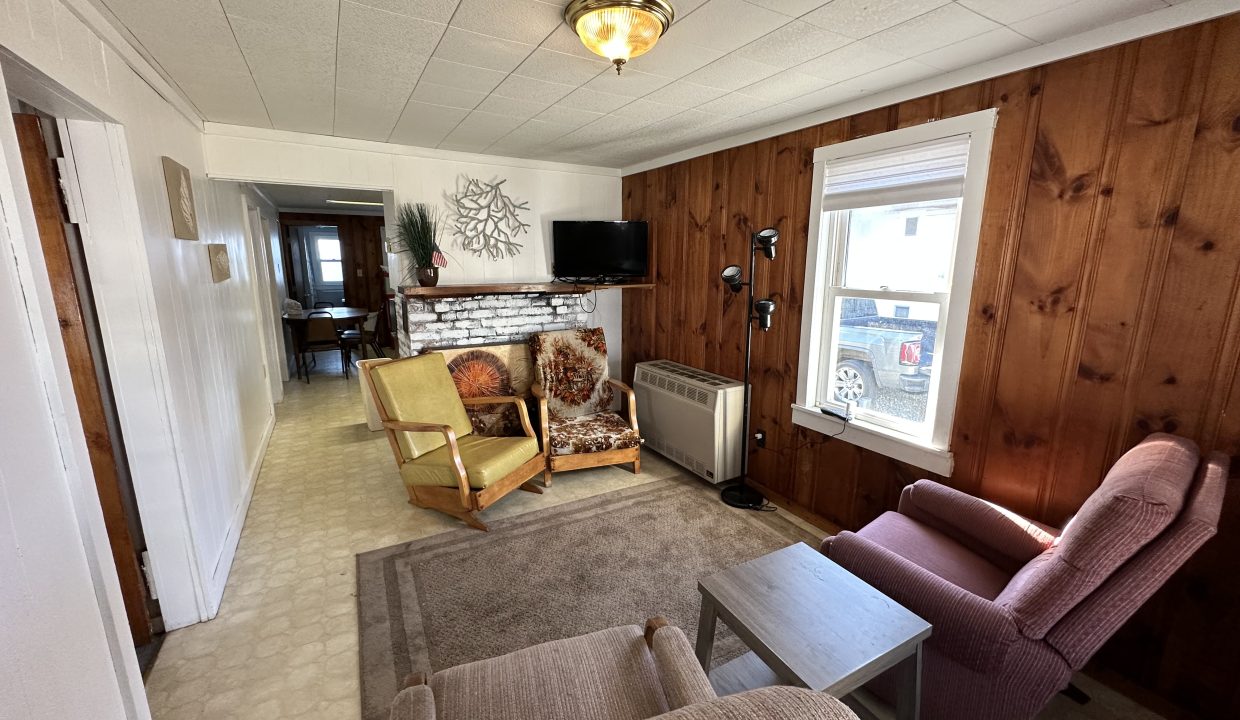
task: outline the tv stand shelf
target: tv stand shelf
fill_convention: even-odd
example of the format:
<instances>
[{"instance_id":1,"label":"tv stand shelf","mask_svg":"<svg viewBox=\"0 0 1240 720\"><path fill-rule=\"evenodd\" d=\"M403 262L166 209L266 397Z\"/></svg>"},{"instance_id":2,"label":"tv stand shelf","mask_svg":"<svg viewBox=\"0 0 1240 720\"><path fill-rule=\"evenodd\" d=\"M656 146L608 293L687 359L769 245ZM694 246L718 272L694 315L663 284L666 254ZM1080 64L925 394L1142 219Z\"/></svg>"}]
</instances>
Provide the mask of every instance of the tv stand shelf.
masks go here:
<instances>
[{"instance_id":1,"label":"tv stand shelf","mask_svg":"<svg viewBox=\"0 0 1240 720\"><path fill-rule=\"evenodd\" d=\"M585 294L594 290L623 289L650 289L654 287L653 283L599 284L553 283L519 283L497 284L451 285L432 287L404 286L399 288L399 293L407 297L422 298L442 298L481 295L496 295L534 293L549 294Z\"/></svg>"}]
</instances>

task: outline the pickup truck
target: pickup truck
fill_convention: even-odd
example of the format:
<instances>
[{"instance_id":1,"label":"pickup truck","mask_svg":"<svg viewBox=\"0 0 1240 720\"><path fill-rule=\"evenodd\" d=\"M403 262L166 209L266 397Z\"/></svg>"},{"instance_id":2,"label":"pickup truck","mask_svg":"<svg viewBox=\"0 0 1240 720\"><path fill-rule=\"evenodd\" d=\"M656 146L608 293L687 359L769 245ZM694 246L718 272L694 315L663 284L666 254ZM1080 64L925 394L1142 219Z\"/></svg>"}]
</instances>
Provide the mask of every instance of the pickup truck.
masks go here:
<instances>
[{"instance_id":1,"label":"pickup truck","mask_svg":"<svg viewBox=\"0 0 1240 720\"><path fill-rule=\"evenodd\" d=\"M855 403L866 407L880 388L896 388L909 393L926 393L929 386L936 321L880 316L875 301L870 299L847 298L843 300L838 342L839 354L833 381L836 400L843 403Z\"/></svg>"}]
</instances>

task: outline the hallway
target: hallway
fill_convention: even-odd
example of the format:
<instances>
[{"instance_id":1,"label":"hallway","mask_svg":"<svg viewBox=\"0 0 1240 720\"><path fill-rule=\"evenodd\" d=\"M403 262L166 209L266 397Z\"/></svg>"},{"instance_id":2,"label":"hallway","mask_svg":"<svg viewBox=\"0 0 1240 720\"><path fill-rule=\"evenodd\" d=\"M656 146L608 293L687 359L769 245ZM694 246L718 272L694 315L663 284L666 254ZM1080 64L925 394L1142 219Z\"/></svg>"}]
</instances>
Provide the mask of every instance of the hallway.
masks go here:
<instances>
[{"instance_id":1,"label":"hallway","mask_svg":"<svg viewBox=\"0 0 1240 720\"><path fill-rule=\"evenodd\" d=\"M310 382L286 382L284 402L276 407L277 421L257 483L219 615L212 621L170 632L146 686L155 720L233 720L291 718L302 720L348 720L360 717L354 554L465 526L444 514L409 506L385 436L366 429L356 375L343 379L337 355L321 352ZM644 472L639 476L615 467L564 473L545 494L513 493L482 515L491 519L515 515L658 479L676 473L676 467L651 452L643 457Z\"/></svg>"}]
</instances>

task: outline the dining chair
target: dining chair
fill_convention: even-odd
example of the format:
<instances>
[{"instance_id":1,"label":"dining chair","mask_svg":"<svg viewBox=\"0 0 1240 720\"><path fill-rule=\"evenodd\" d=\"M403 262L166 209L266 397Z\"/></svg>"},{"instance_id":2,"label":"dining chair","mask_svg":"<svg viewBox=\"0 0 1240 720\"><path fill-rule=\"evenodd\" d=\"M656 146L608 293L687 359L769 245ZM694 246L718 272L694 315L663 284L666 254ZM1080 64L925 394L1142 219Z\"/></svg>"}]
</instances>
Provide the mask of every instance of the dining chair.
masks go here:
<instances>
[{"instance_id":1,"label":"dining chair","mask_svg":"<svg viewBox=\"0 0 1240 720\"><path fill-rule=\"evenodd\" d=\"M369 346L375 353L376 357L385 357L377 342L377 328L380 312L369 312L363 322L360 329L349 329L340 332L342 342L348 342L350 346L360 348L362 359L366 359L366 347Z\"/></svg>"},{"instance_id":2,"label":"dining chair","mask_svg":"<svg viewBox=\"0 0 1240 720\"><path fill-rule=\"evenodd\" d=\"M314 303L314 309L321 309L334 308L335 306L332 302L326 301L318 301Z\"/></svg>"},{"instance_id":3,"label":"dining chair","mask_svg":"<svg viewBox=\"0 0 1240 720\"><path fill-rule=\"evenodd\" d=\"M305 372L306 382L309 383L309 367L306 363L305 354L309 353L313 361L315 353L328 350L340 350L345 377L348 378L348 362L344 352L344 347L338 334L332 314L323 310L310 311L306 316L306 325L303 342L299 350L302 366Z\"/></svg>"}]
</instances>

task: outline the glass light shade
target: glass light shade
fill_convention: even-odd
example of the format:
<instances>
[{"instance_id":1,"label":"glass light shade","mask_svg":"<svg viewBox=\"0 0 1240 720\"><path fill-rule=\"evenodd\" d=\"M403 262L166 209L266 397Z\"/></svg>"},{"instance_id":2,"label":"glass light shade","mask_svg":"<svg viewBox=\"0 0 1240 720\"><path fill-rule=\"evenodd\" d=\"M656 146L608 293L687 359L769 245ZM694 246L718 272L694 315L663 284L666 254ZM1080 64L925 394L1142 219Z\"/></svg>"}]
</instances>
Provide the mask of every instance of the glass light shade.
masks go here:
<instances>
[{"instance_id":1,"label":"glass light shade","mask_svg":"<svg viewBox=\"0 0 1240 720\"><path fill-rule=\"evenodd\" d=\"M664 0L573 0L565 10L565 20L589 50L613 62L618 70L629 60L648 52L670 25L674 16L674 9Z\"/></svg>"},{"instance_id":2,"label":"glass light shade","mask_svg":"<svg viewBox=\"0 0 1240 720\"><path fill-rule=\"evenodd\" d=\"M589 11L577 21L575 30L585 46L593 52L614 62L618 60L626 61L644 54L653 47L663 32L662 22L653 13L633 7L612 7Z\"/></svg>"}]
</instances>

